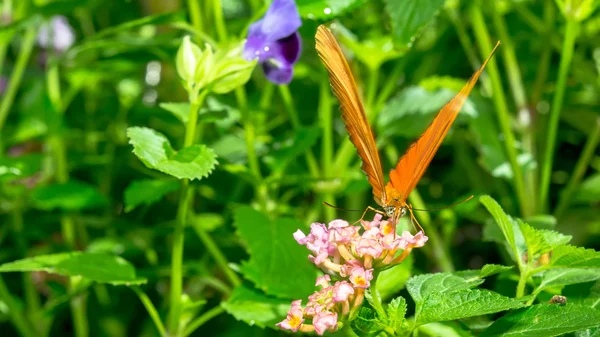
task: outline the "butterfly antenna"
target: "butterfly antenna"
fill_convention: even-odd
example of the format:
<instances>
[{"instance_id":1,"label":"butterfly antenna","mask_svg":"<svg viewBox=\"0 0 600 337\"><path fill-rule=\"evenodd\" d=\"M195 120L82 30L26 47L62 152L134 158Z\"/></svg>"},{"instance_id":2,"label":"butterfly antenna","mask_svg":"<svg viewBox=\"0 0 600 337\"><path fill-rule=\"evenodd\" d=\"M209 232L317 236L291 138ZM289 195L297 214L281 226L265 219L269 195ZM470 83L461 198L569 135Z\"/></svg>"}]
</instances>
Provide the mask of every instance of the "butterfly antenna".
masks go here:
<instances>
[{"instance_id":1,"label":"butterfly antenna","mask_svg":"<svg viewBox=\"0 0 600 337\"><path fill-rule=\"evenodd\" d=\"M419 229L424 233L425 233L424 229L423 229L418 221L414 215L412 207L409 206L408 209L410 214L411 222L413 225L414 227L415 223Z\"/></svg>"},{"instance_id":2,"label":"butterfly antenna","mask_svg":"<svg viewBox=\"0 0 600 337\"><path fill-rule=\"evenodd\" d=\"M323 202L323 204L327 206L338 210L354 212L362 212L362 210L360 210L346 209L335 206L326 202Z\"/></svg>"},{"instance_id":3,"label":"butterfly antenna","mask_svg":"<svg viewBox=\"0 0 600 337\"><path fill-rule=\"evenodd\" d=\"M426 209L421 209L411 208L412 210L417 211L427 211L425 212L432 211L436 211L445 209L452 208L458 205L468 201L472 199L475 196L473 195L472 195L467 198L463 200L453 204L446 206L438 208Z\"/></svg>"}]
</instances>

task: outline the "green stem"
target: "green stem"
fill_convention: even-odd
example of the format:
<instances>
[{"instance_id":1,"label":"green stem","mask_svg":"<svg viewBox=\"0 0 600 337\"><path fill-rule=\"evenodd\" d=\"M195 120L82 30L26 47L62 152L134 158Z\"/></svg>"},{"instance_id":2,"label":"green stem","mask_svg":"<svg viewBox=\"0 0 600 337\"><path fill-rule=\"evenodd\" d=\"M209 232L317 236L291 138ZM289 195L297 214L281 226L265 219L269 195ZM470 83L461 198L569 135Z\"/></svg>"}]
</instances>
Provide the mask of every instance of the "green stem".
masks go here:
<instances>
[{"instance_id":1,"label":"green stem","mask_svg":"<svg viewBox=\"0 0 600 337\"><path fill-rule=\"evenodd\" d=\"M230 283L235 287L240 286L242 282L236 273L229 267L229 263L226 257L220 250L218 246L214 241L210 235L200 226L193 226L198 236L204 245L209 254L213 257L217 264L225 274L229 280Z\"/></svg>"},{"instance_id":2,"label":"green stem","mask_svg":"<svg viewBox=\"0 0 600 337\"><path fill-rule=\"evenodd\" d=\"M579 26L578 22L571 18L567 17L567 21L559 68L559 73L551 108L549 124L545 134L546 142L541 170L540 193L540 211L545 212L548 208L548 195L552 170L553 156L558 128L558 124L562 108L567 79L569 72L573 55L576 39L578 35Z\"/></svg>"},{"instance_id":3,"label":"green stem","mask_svg":"<svg viewBox=\"0 0 600 337\"><path fill-rule=\"evenodd\" d=\"M201 316L192 321L186 328L183 333L182 337L186 337L193 333L195 330L211 319L219 315L225 311L224 307L218 306L211 309L206 312Z\"/></svg>"},{"instance_id":4,"label":"green stem","mask_svg":"<svg viewBox=\"0 0 600 337\"><path fill-rule=\"evenodd\" d=\"M161 337L166 337L167 335L165 328L155 307L149 297L137 286L133 286L132 289L135 292L146 309L152 320Z\"/></svg>"},{"instance_id":5,"label":"green stem","mask_svg":"<svg viewBox=\"0 0 600 337\"><path fill-rule=\"evenodd\" d=\"M525 125L521 125L522 129L522 142L525 151L535 157L535 143L534 132L531 126L531 114L527 100L521 73L517 59L515 49L511 39L504 19L499 12L495 4L493 14L493 23L496 31L502 43L501 49L505 66L507 73L510 86L516 105L520 121ZM536 203L535 185L536 181L534 170L530 170L525 173L525 178L526 190L530 193L525 197L529 200L528 204L529 210L522 212L525 214L532 214Z\"/></svg>"},{"instance_id":6,"label":"green stem","mask_svg":"<svg viewBox=\"0 0 600 337\"><path fill-rule=\"evenodd\" d=\"M366 104L369 108L370 110L374 110L374 104L379 82L379 68L370 70L369 73L369 83L367 89Z\"/></svg>"},{"instance_id":7,"label":"green stem","mask_svg":"<svg viewBox=\"0 0 600 337\"><path fill-rule=\"evenodd\" d=\"M328 79L325 76L320 83L319 92L319 106L318 104L319 120L322 131L321 161L322 173L322 178L327 179L333 179L333 135L333 119L331 93ZM329 207L325 207L324 209L327 220L333 220L336 216L336 209ZM334 202L335 195L331 192L328 192L321 195L325 202Z\"/></svg>"},{"instance_id":8,"label":"green stem","mask_svg":"<svg viewBox=\"0 0 600 337\"><path fill-rule=\"evenodd\" d=\"M217 33L217 37L218 35L220 41L223 42L227 40L227 33L226 26L223 15L222 6L221 0L213 0L213 5L215 24Z\"/></svg>"},{"instance_id":9,"label":"green stem","mask_svg":"<svg viewBox=\"0 0 600 337\"><path fill-rule=\"evenodd\" d=\"M299 119L298 114L293 101L292 96L287 85L279 85L278 88L285 107L288 113L291 122L294 129L297 130L302 127L302 125ZM305 159L307 163L311 176L315 178L319 176L319 168L313 152L310 150L305 153Z\"/></svg>"},{"instance_id":10,"label":"green stem","mask_svg":"<svg viewBox=\"0 0 600 337\"><path fill-rule=\"evenodd\" d=\"M177 336L179 332L179 323L182 310L182 304L181 300L183 284L183 264L184 234L188 211L191 206L193 199L193 190L190 188L189 179L182 180L182 186L178 205L177 216L173 238L171 269L171 282L170 301L169 324L169 331L171 335ZM192 145L195 137L198 118L198 112L207 92L201 92L196 102L192 102L190 107L189 118L186 127L184 142L184 148Z\"/></svg>"},{"instance_id":11,"label":"green stem","mask_svg":"<svg viewBox=\"0 0 600 337\"><path fill-rule=\"evenodd\" d=\"M492 84L493 94L493 99L501 129L505 139L505 150L514 175L513 182L523 217L531 214L533 210L530 207L529 199L526 194L523 174L517 158L517 151L515 147L516 140L511 128L511 119L506 102L506 98L497 65L496 61L493 57L489 62L487 68ZM471 6L471 19L482 56L486 57L492 49L492 44L490 40L490 36L479 3Z\"/></svg>"},{"instance_id":12,"label":"green stem","mask_svg":"<svg viewBox=\"0 0 600 337\"><path fill-rule=\"evenodd\" d=\"M86 312L86 294L74 296L70 301L70 305L72 314L72 319L74 327L76 337L85 337L89 336L89 326L87 317ZM72 285L69 287L74 288Z\"/></svg>"},{"instance_id":13,"label":"green stem","mask_svg":"<svg viewBox=\"0 0 600 337\"><path fill-rule=\"evenodd\" d=\"M543 49L539 58L538 68L532 89L532 96L531 100L532 106L535 106L541 99L543 93L544 85L548 76L553 48L550 43L554 32L553 27L555 20L555 5L550 2L544 2L544 15L545 29L543 35L544 42L543 45ZM532 124L532 132L536 132L535 131Z\"/></svg>"},{"instance_id":14,"label":"green stem","mask_svg":"<svg viewBox=\"0 0 600 337\"><path fill-rule=\"evenodd\" d=\"M529 275L527 272L521 271L520 276L517 287L516 294L516 298L520 298L524 296L525 296L525 289Z\"/></svg>"},{"instance_id":15,"label":"green stem","mask_svg":"<svg viewBox=\"0 0 600 337\"><path fill-rule=\"evenodd\" d=\"M582 179L594 155L595 150L600 140L600 117L596 121L596 125L592 132L588 137L586 143L573 171L564 191L561 195L557 206L554 215L557 218L561 218L560 217L568 206L572 195Z\"/></svg>"},{"instance_id":16,"label":"green stem","mask_svg":"<svg viewBox=\"0 0 600 337\"><path fill-rule=\"evenodd\" d=\"M8 87L4 93L2 101L0 104L0 132L3 128L7 117L22 79L22 77L27 65L34 45L37 32L34 24L24 33L22 40L22 48L18 56L12 73L8 81Z\"/></svg>"},{"instance_id":17,"label":"green stem","mask_svg":"<svg viewBox=\"0 0 600 337\"><path fill-rule=\"evenodd\" d=\"M190 18L190 19L194 28L195 32L202 32L203 30L202 13L200 5L200 1L196 0L187 0Z\"/></svg>"},{"instance_id":18,"label":"green stem","mask_svg":"<svg viewBox=\"0 0 600 337\"><path fill-rule=\"evenodd\" d=\"M0 298L8 308L8 313L13 324L22 336L27 337L34 337L38 336L32 328L32 325L26 318L21 308L17 302L12 296L10 292L6 286L2 277L0 275Z\"/></svg>"}]
</instances>

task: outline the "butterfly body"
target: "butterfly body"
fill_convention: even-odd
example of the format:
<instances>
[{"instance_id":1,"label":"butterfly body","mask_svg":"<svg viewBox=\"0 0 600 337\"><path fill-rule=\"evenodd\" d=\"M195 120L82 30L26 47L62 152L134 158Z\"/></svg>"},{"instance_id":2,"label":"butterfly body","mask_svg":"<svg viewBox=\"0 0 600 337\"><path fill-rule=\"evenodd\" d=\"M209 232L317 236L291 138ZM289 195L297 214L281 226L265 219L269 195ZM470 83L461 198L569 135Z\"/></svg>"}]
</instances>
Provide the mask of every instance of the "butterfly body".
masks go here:
<instances>
[{"instance_id":1,"label":"butterfly body","mask_svg":"<svg viewBox=\"0 0 600 337\"><path fill-rule=\"evenodd\" d=\"M320 26L317 31L316 38L316 48L319 55L328 72L332 89L339 101L343 119L351 140L362 160L362 169L372 187L374 200L383 208L383 213L395 222L407 212L413 213L411 207L407 202L408 196L415 187L433 158L484 68L498 46L499 42L480 68L473 75L467 83L453 99L444 106L418 140L414 142L400 159L397 165L390 173L387 185L385 182L381 163L372 131L369 125L357 87L347 62L333 34L325 26Z\"/></svg>"}]
</instances>

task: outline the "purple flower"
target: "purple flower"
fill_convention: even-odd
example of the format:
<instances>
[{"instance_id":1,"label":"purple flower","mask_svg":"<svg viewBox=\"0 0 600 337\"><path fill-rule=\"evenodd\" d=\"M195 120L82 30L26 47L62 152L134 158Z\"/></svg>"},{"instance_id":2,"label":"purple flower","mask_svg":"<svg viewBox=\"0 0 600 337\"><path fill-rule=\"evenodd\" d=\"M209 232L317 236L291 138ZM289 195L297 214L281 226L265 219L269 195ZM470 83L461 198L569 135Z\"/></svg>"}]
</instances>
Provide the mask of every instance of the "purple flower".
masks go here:
<instances>
[{"instance_id":1,"label":"purple flower","mask_svg":"<svg viewBox=\"0 0 600 337\"><path fill-rule=\"evenodd\" d=\"M75 41L75 33L64 16L56 15L49 22L42 25L37 36L37 41L40 46L46 49L51 48L58 52L62 52L70 48Z\"/></svg>"},{"instance_id":2,"label":"purple flower","mask_svg":"<svg viewBox=\"0 0 600 337\"><path fill-rule=\"evenodd\" d=\"M268 80L276 84L286 84L291 81L293 74L293 66L299 58L301 51L301 38L297 31L302 23L294 0L273 0L264 17L252 24L249 28L247 40L244 47L243 56L246 60L258 59Z\"/></svg>"}]
</instances>

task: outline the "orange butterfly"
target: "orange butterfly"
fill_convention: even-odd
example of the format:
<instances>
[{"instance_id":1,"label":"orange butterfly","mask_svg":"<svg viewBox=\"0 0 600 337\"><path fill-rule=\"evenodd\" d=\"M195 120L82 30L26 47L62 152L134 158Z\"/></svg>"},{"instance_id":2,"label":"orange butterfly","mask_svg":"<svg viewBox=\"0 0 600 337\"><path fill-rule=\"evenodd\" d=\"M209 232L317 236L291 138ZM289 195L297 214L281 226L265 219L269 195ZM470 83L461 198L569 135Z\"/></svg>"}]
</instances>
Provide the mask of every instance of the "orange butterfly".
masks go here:
<instances>
[{"instance_id":1,"label":"orange butterfly","mask_svg":"<svg viewBox=\"0 0 600 337\"><path fill-rule=\"evenodd\" d=\"M334 93L340 102L342 117L351 140L362 160L362 169L366 174L369 182L372 187L375 201L382 207L386 215L396 221L408 211L412 213L411 206L406 202L410 193L415 187L427 168L483 70L498 46L498 42L484 63L472 76L468 82L454 98L444 106L429 126L417 141L413 143L399 161L395 169L390 172L390 181L385 184L381 163L372 131L367 120L357 87L348 64L333 34L325 26L319 26L316 35L316 49L329 74L330 83Z\"/></svg>"}]
</instances>

